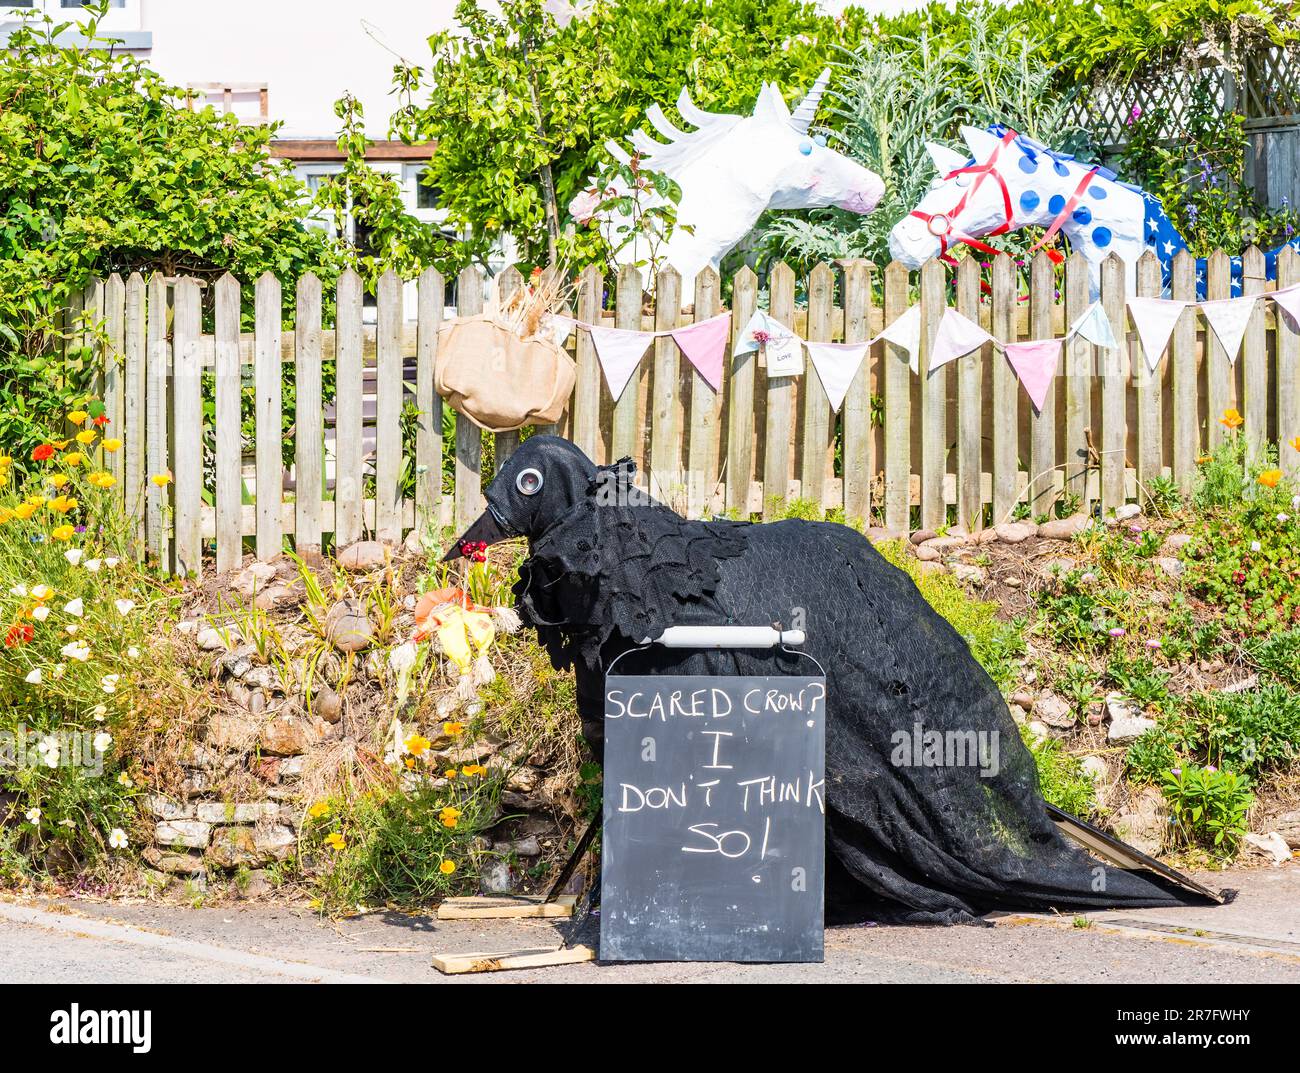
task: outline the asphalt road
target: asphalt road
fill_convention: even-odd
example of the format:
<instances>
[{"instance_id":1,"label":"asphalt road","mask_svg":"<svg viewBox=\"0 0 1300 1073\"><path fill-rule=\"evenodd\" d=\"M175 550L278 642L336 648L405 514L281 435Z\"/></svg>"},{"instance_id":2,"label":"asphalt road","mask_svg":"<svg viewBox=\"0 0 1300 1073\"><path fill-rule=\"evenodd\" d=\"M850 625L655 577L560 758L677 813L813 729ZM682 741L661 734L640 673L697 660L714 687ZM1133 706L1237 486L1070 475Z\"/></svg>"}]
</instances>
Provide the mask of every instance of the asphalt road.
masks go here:
<instances>
[{"instance_id":1,"label":"asphalt road","mask_svg":"<svg viewBox=\"0 0 1300 1073\"><path fill-rule=\"evenodd\" d=\"M1231 905L1213 908L1088 914L1084 928L1078 918L1000 917L992 928L860 927L828 930L824 965L655 964L601 965L592 963L456 977L444 977L430 965L433 952L493 951L558 945L559 934L549 921L451 921L383 912L331 923L304 907L280 906L189 908L154 903L0 899L0 978L9 983L228 982L776 982L1279 982L1300 983L1300 865L1199 876L1211 887L1238 886L1239 898Z\"/></svg>"}]
</instances>

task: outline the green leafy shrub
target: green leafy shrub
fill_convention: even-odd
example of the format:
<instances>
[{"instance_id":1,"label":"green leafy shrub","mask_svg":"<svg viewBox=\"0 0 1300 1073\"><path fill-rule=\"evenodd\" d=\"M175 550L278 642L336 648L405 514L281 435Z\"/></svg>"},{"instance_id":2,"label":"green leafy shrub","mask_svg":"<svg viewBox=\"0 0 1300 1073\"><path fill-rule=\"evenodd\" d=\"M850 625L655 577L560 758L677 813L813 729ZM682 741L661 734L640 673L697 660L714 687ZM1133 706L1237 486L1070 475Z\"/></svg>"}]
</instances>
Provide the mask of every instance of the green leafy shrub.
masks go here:
<instances>
[{"instance_id":1,"label":"green leafy shrub","mask_svg":"<svg viewBox=\"0 0 1300 1073\"><path fill-rule=\"evenodd\" d=\"M1187 748L1212 763L1248 773L1285 769L1300 756L1300 694L1279 684L1233 693L1213 693L1194 696L1179 724Z\"/></svg>"},{"instance_id":2,"label":"green leafy shrub","mask_svg":"<svg viewBox=\"0 0 1300 1073\"><path fill-rule=\"evenodd\" d=\"M1300 627L1294 627L1290 630L1280 631L1264 637L1252 639L1246 643L1245 649L1248 656L1264 674L1291 687L1300 689Z\"/></svg>"},{"instance_id":3,"label":"green leafy shrub","mask_svg":"<svg viewBox=\"0 0 1300 1073\"><path fill-rule=\"evenodd\" d=\"M1158 726L1147 731L1129 745L1125 755L1125 768L1129 778L1138 783L1159 784L1165 774L1179 765L1178 747L1182 744L1181 739L1166 727Z\"/></svg>"},{"instance_id":4,"label":"green leafy shrub","mask_svg":"<svg viewBox=\"0 0 1300 1073\"><path fill-rule=\"evenodd\" d=\"M1083 818L1091 816L1096 811L1096 789L1093 779L1085 772L1079 759L1066 751L1058 741L1048 738L1040 738L1021 727L1021 737L1035 759L1040 790L1045 800L1071 814Z\"/></svg>"},{"instance_id":5,"label":"green leafy shrub","mask_svg":"<svg viewBox=\"0 0 1300 1073\"><path fill-rule=\"evenodd\" d=\"M1175 833L1187 847L1201 845L1225 856L1231 855L1247 831L1247 814L1254 801L1249 778L1211 766L1201 767L1186 765L1164 772L1160 782L1160 788L1171 809Z\"/></svg>"}]
</instances>

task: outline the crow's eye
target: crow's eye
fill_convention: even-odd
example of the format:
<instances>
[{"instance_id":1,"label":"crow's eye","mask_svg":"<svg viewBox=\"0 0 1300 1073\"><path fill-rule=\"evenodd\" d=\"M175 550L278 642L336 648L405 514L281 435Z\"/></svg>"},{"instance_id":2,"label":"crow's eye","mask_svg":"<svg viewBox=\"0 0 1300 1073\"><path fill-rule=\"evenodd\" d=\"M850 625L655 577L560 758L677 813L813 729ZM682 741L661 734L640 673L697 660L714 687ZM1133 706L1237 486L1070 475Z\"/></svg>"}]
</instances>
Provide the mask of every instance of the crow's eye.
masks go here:
<instances>
[{"instance_id":1,"label":"crow's eye","mask_svg":"<svg viewBox=\"0 0 1300 1073\"><path fill-rule=\"evenodd\" d=\"M543 478L540 472L534 468L529 468L520 472L516 479L516 486L519 492L525 495L530 496L540 490L543 484Z\"/></svg>"}]
</instances>

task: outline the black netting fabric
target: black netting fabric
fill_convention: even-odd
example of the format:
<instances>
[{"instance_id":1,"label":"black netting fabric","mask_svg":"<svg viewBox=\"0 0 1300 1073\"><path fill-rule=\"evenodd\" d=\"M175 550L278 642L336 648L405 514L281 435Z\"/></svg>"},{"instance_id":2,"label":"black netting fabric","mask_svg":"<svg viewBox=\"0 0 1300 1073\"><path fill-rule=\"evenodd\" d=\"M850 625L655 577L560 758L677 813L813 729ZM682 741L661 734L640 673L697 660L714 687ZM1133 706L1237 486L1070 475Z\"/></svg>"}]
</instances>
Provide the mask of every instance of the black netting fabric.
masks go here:
<instances>
[{"instance_id":1,"label":"black netting fabric","mask_svg":"<svg viewBox=\"0 0 1300 1073\"><path fill-rule=\"evenodd\" d=\"M674 624L801 624L808 636L804 647L827 673L827 920L867 919L957 924L996 909L1072 909L1179 905L1202 900L1153 874L1106 867L1065 839L1046 815L1034 765L999 691L950 625L932 610L906 575L886 562L863 536L844 526L791 520L759 525L721 521L688 521L635 491L629 461L598 469L567 441L537 436L522 445L487 492L493 514L531 542L515 593L526 623L535 627L556 666L575 668L583 727L596 750L601 749L604 673L613 657ZM654 649L627 658L620 670L688 674L807 673L807 663L777 651L689 651ZM983 751L956 764L946 752L900 751L937 731L942 742L979 742ZM546 484L536 497L523 497L514 486L515 475L530 465L546 475Z\"/></svg>"}]
</instances>

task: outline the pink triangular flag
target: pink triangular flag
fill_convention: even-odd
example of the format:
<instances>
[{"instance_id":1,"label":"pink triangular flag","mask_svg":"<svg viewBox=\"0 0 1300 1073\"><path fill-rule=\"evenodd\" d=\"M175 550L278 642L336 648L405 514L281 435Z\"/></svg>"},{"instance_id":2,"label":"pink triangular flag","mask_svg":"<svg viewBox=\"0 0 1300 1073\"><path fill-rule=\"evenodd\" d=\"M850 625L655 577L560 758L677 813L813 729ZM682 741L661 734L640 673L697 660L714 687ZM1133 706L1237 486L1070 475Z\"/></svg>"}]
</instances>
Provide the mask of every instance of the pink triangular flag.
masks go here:
<instances>
[{"instance_id":1,"label":"pink triangular flag","mask_svg":"<svg viewBox=\"0 0 1300 1073\"><path fill-rule=\"evenodd\" d=\"M1230 363L1235 363L1239 354L1245 331L1256 303L1255 295L1231 299L1201 302L1201 310L1226 353Z\"/></svg>"},{"instance_id":2,"label":"pink triangular flag","mask_svg":"<svg viewBox=\"0 0 1300 1073\"><path fill-rule=\"evenodd\" d=\"M1148 367L1153 372L1157 367L1179 318L1188 303L1182 301L1143 297L1129 297L1127 301L1128 310L1140 340Z\"/></svg>"},{"instance_id":3,"label":"pink triangular flag","mask_svg":"<svg viewBox=\"0 0 1300 1073\"><path fill-rule=\"evenodd\" d=\"M977 349L993 338L983 328L955 310L948 307L941 319L930 356L929 371L933 371Z\"/></svg>"},{"instance_id":4,"label":"pink triangular flag","mask_svg":"<svg viewBox=\"0 0 1300 1073\"><path fill-rule=\"evenodd\" d=\"M730 313L724 313L703 321L671 331L671 335L683 353L708 384L716 391L720 390L726 346L730 333Z\"/></svg>"},{"instance_id":5,"label":"pink triangular flag","mask_svg":"<svg viewBox=\"0 0 1300 1073\"><path fill-rule=\"evenodd\" d=\"M588 328L611 395L616 402L620 398L631 376L655 337L655 333L595 326Z\"/></svg>"},{"instance_id":6,"label":"pink triangular flag","mask_svg":"<svg viewBox=\"0 0 1300 1073\"><path fill-rule=\"evenodd\" d=\"M1005 344L1003 348L1007 359L1038 412L1042 411L1047 391L1058 369L1062 343L1061 339L1040 340Z\"/></svg>"},{"instance_id":7,"label":"pink triangular flag","mask_svg":"<svg viewBox=\"0 0 1300 1073\"><path fill-rule=\"evenodd\" d=\"M807 351L834 411L839 411L849 387L860 366L869 346L870 342L846 343L806 342Z\"/></svg>"},{"instance_id":8,"label":"pink triangular flag","mask_svg":"<svg viewBox=\"0 0 1300 1073\"><path fill-rule=\"evenodd\" d=\"M1269 293L1268 297L1272 298L1288 315L1293 325L1300 331L1300 283Z\"/></svg>"}]
</instances>

